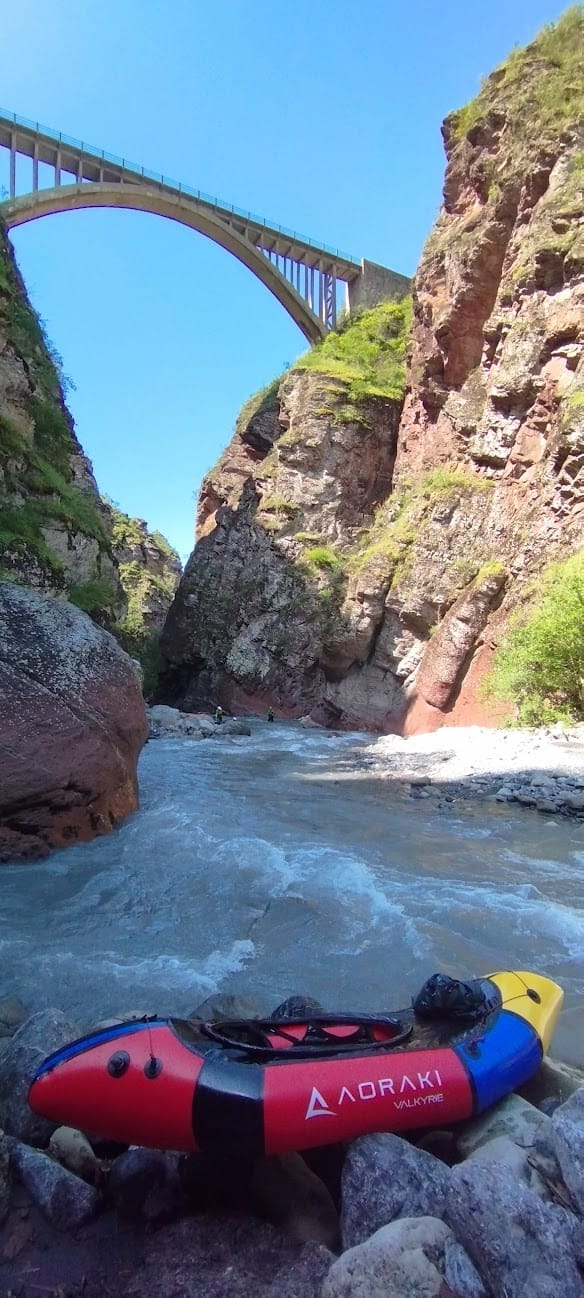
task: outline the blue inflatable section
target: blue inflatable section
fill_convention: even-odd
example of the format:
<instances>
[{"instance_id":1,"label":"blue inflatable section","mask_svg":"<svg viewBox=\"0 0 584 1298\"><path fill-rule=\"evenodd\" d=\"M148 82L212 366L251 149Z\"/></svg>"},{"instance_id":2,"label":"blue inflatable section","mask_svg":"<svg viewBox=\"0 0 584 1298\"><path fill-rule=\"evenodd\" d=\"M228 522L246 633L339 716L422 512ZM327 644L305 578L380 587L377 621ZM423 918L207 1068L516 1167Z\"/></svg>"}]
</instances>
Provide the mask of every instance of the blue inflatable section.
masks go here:
<instances>
[{"instance_id":1,"label":"blue inflatable section","mask_svg":"<svg viewBox=\"0 0 584 1298\"><path fill-rule=\"evenodd\" d=\"M543 1054L541 1043L535 1030L525 1020L509 1011L501 1010L492 1028L482 1037L474 1037L470 1043L454 1045L455 1050L470 1075L476 1098L475 1112L479 1113L495 1103L530 1078L540 1065Z\"/></svg>"},{"instance_id":2,"label":"blue inflatable section","mask_svg":"<svg viewBox=\"0 0 584 1298\"><path fill-rule=\"evenodd\" d=\"M51 1054L38 1068L33 1080L37 1080L45 1073L54 1069L57 1065L82 1053L90 1047L100 1044L147 1029L163 1025L167 1021L151 1018L145 1024L144 1020L138 1020L123 1024L115 1025L108 1029L102 1029L72 1042Z\"/></svg>"}]
</instances>

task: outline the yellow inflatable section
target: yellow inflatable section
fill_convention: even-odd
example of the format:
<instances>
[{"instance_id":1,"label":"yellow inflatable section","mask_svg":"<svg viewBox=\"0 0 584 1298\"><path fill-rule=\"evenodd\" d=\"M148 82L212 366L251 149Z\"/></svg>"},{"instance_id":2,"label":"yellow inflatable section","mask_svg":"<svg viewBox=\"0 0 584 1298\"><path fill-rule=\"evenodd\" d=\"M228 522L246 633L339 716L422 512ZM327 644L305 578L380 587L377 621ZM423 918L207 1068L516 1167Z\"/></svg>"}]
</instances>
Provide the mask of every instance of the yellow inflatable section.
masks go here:
<instances>
[{"instance_id":1,"label":"yellow inflatable section","mask_svg":"<svg viewBox=\"0 0 584 1298\"><path fill-rule=\"evenodd\" d=\"M520 1016L532 1026L539 1036L545 1054L548 1050L553 1034L564 997L563 989L549 978L527 971L510 971L490 974L489 978L500 990L504 1008Z\"/></svg>"}]
</instances>

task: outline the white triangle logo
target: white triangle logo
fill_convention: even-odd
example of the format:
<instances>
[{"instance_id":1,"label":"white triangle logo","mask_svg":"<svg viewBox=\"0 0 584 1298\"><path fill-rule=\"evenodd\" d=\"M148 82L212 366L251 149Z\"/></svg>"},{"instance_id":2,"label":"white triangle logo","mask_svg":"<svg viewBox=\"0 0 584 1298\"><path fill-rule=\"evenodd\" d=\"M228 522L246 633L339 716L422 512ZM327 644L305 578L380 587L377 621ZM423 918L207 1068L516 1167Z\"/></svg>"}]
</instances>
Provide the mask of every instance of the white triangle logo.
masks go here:
<instances>
[{"instance_id":1,"label":"white triangle logo","mask_svg":"<svg viewBox=\"0 0 584 1298\"><path fill-rule=\"evenodd\" d=\"M332 1116L336 1116L333 1110L329 1108L324 1098L315 1086L313 1086L311 1095L305 1117L305 1120L319 1116L325 1115Z\"/></svg>"}]
</instances>

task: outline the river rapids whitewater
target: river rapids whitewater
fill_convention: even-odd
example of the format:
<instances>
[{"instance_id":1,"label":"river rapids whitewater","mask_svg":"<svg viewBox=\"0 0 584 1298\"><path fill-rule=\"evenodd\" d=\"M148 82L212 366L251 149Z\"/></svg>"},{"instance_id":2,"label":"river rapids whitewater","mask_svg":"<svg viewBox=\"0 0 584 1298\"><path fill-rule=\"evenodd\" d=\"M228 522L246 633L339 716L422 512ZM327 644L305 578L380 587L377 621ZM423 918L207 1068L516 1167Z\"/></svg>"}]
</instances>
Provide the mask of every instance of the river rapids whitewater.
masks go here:
<instances>
[{"instance_id":1,"label":"river rapids whitewater","mask_svg":"<svg viewBox=\"0 0 584 1298\"><path fill-rule=\"evenodd\" d=\"M31 1013L51 1005L63 1009L84 1030L105 1017L136 1011L185 1016L213 993L228 991L251 997L267 1012L288 995L301 992L316 997L326 1009L380 1011L407 1005L426 977L439 969L461 978L507 968L534 969L559 981L567 995L551 1053L571 1063L584 1064L584 912L582 908L583 824L491 802L457 801L443 805L395 796L390 783L362 769L371 736L304 731L297 725L252 721L252 737L198 741L162 739L147 744L140 761L141 809L110 836L57 852L44 862L3 867L0 927L0 995L19 995Z\"/></svg>"}]
</instances>

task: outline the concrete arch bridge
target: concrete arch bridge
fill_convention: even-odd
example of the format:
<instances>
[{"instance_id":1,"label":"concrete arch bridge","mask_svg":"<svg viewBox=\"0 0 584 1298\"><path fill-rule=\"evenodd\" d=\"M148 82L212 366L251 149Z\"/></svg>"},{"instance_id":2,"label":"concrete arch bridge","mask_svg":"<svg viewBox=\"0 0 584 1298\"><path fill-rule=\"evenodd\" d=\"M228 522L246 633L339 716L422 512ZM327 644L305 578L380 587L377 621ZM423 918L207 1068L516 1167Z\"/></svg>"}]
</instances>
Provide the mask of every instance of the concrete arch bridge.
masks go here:
<instances>
[{"instance_id":1,"label":"concrete arch bridge","mask_svg":"<svg viewBox=\"0 0 584 1298\"><path fill-rule=\"evenodd\" d=\"M409 288L409 279L375 263L354 258L331 247L313 241L189 187L21 117L0 110L0 148L8 152L7 198L0 205L0 214L9 229L47 215L80 208L112 207L146 211L177 221L206 236L235 256L272 292L311 343L316 342L335 326L341 288L344 284L348 309L403 295ZM23 178L23 170L30 175L30 186Z\"/></svg>"}]
</instances>

